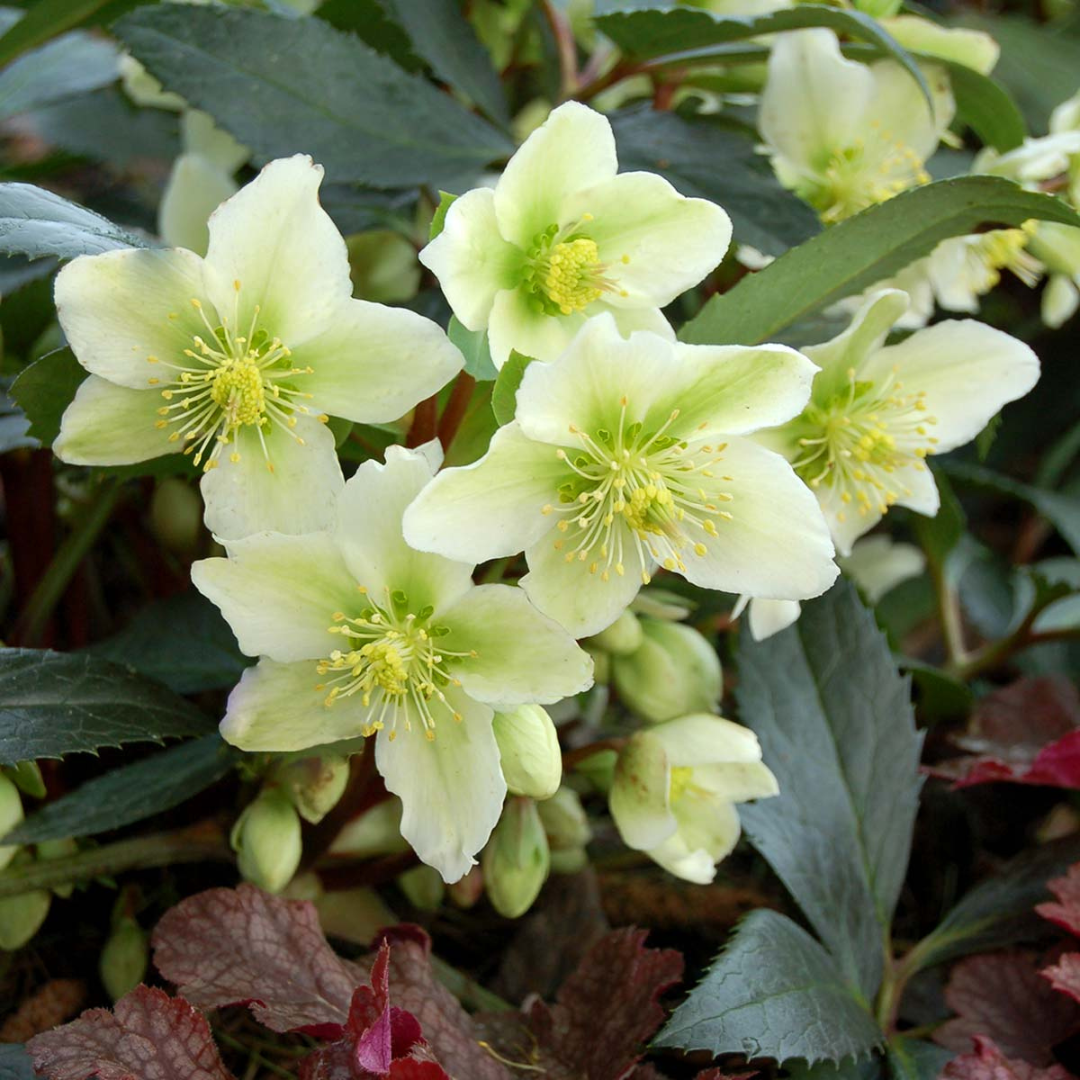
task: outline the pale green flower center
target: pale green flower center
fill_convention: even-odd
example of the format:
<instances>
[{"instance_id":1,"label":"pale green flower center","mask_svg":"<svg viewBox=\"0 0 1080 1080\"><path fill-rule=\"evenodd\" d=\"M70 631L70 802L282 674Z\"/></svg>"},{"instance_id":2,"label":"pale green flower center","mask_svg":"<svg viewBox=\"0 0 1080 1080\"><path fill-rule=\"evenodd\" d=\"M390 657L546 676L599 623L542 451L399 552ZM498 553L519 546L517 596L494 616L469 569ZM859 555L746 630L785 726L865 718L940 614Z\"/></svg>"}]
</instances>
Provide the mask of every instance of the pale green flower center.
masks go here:
<instances>
[{"instance_id":1,"label":"pale green flower center","mask_svg":"<svg viewBox=\"0 0 1080 1080\"><path fill-rule=\"evenodd\" d=\"M550 315L568 315L584 309L607 292L619 292L623 297L627 295L608 274L608 266L600 260L597 243L581 231L593 217L587 213L579 221L562 228L554 224L534 236L522 274L522 286L530 293L535 311ZM623 264L629 264L629 255L620 257Z\"/></svg>"},{"instance_id":2,"label":"pale green flower center","mask_svg":"<svg viewBox=\"0 0 1080 1080\"><path fill-rule=\"evenodd\" d=\"M325 679L314 688L325 693L324 704L328 709L343 699L358 696L368 715L361 733L366 737L388 725L392 741L397 735L399 721L406 732L411 731L413 719L418 719L429 742L436 738L436 711L441 711L459 723L463 717L446 701L445 687L462 685L447 667L456 658L475 657L478 653L439 649L438 640L450 633L447 627L431 623L433 612L429 606L416 613L408 612L408 597L402 592L388 592L382 605L369 602L354 618L335 611L328 632L348 638L348 648L333 651L316 665L317 674ZM360 592L366 596L368 592L361 585Z\"/></svg>"},{"instance_id":3,"label":"pale green flower center","mask_svg":"<svg viewBox=\"0 0 1080 1080\"><path fill-rule=\"evenodd\" d=\"M883 202L909 188L928 183L931 179L920 156L910 147L897 139L877 122L872 122L867 139L859 139L851 146L833 147L823 155L820 166L814 174L800 177L795 187L796 194L818 210L824 222L831 223L845 219L872 205Z\"/></svg>"},{"instance_id":4,"label":"pale green flower center","mask_svg":"<svg viewBox=\"0 0 1080 1080\"><path fill-rule=\"evenodd\" d=\"M313 369L292 366L290 349L259 326L260 308L256 304L246 334L237 333L237 312L241 283L234 282L237 303L232 318L216 313L212 320L200 299L190 300L206 327L207 335L193 335L191 347L173 360L149 355L146 362L172 373L170 378L150 377L149 385L159 387L166 404L159 408L155 426L161 430L170 429L169 442L184 442L183 452L193 454L193 461L207 472L218 465L221 453L231 445L230 461L240 461L235 439L242 428L254 428L269 471L274 469L266 439L277 426L302 445L305 441L293 431L297 423L296 415L311 412L303 402L313 396L293 386L296 377L311 374Z\"/></svg>"},{"instance_id":5,"label":"pale green flower center","mask_svg":"<svg viewBox=\"0 0 1080 1080\"><path fill-rule=\"evenodd\" d=\"M837 521L846 522L849 507L864 517L875 507L882 515L902 497L913 493L904 481L903 470L925 471L924 458L933 453L938 440L929 433L938 420L928 414L925 391L905 392L894 370L882 385L857 381L854 369L848 369L848 388L825 406L810 405L803 414L801 427L807 433L797 441L804 453L792 464L799 475L814 490L823 486L838 490L842 506L836 513Z\"/></svg>"},{"instance_id":6,"label":"pale green flower center","mask_svg":"<svg viewBox=\"0 0 1080 1080\"><path fill-rule=\"evenodd\" d=\"M1042 270L1041 264L1025 250L1035 223L1031 222L1031 229L1026 226L1018 228L992 230L979 236L969 248L969 252L982 266L984 280L980 282L981 291L987 291L997 285L1000 279L1000 270L1009 269L1029 287L1037 286Z\"/></svg>"},{"instance_id":7,"label":"pale green flower center","mask_svg":"<svg viewBox=\"0 0 1080 1080\"><path fill-rule=\"evenodd\" d=\"M675 409L657 431L644 431L642 423L626 423L628 403L625 397L620 400L620 419L615 431L599 428L589 434L571 424L569 430L580 446L555 452L573 474L559 489L559 502L542 507L544 515L561 515L556 529L562 534L553 544L569 564L576 560L587 564L589 572L608 582L611 574L624 575L626 556L631 546L636 548L644 566L655 560L667 569L686 571L683 552L690 549L698 558L707 554L705 539L718 536L717 523L733 518L721 505L733 501L730 493L704 489L700 481L716 479L712 467L720 462L726 445L690 444L665 433L680 413ZM644 568L641 577L646 585L652 579Z\"/></svg>"},{"instance_id":8,"label":"pale green flower center","mask_svg":"<svg viewBox=\"0 0 1080 1080\"><path fill-rule=\"evenodd\" d=\"M670 776L669 795L669 803L674 803L678 800L692 787L693 767L681 766L683 767L672 767Z\"/></svg>"}]
</instances>

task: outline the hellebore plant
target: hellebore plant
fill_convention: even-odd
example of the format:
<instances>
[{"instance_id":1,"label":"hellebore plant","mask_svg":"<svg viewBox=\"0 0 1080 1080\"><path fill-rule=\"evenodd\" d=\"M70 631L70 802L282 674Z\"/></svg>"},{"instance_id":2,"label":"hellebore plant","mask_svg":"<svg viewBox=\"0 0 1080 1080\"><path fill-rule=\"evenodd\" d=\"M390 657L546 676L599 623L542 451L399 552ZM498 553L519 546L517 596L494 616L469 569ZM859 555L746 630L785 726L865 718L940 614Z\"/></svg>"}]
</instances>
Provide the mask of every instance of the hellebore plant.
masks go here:
<instances>
[{"instance_id":1,"label":"hellebore plant","mask_svg":"<svg viewBox=\"0 0 1080 1080\"><path fill-rule=\"evenodd\" d=\"M654 861L679 878L703 884L713 881L716 865L733 850L742 831L735 803L778 795L777 780L761 760L761 750L756 736L748 729L715 715L694 714L649 727L635 734L620 753L609 798L610 810L623 840L630 847L647 853Z\"/></svg>"},{"instance_id":2,"label":"hellebore plant","mask_svg":"<svg viewBox=\"0 0 1080 1080\"><path fill-rule=\"evenodd\" d=\"M880 60L868 65L843 58L836 35L827 29L805 29L778 35L770 54L767 82L761 101L759 126L779 181L816 209L825 223L836 222L930 179L924 167L956 111L946 71L937 65L925 65L923 73L931 89L933 112L913 77L893 60Z\"/></svg>"},{"instance_id":3,"label":"hellebore plant","mask_svg":"<svg viewBox=\"0 0 1080 1080\"><path fill-rule=\"evenodd\" d=\"M457 199L448 209L442 231L420 254L421 261L435 274L458 320L471 331L487 330L493 362L500 368L513 350L544 361L555 359L589 316L610 311L623 334L639 328L672 335L660 309L705 277L722 260L731 238L731 221L721 208L705 200L682 197L664 178L647 172L617 173L616 147L610 123L603 115L572 101L557 108L514 154L494 189L476 188Z\"/></svg>"},{"instance_id":4,"label":"hellebore plant","mask_svg":"<svg viewBox=\"0 0 1080 1080\"><path fill-rule=\"evenodd\" d=\"M827 530L816 505L787 463L744 436L797 415L806 403L815 367L805 357L783 346L688 346L642 330L623 340L610 314L590 319L558 361L528 365L518 392L516 419L496 433L485 456L472 465L444 470L405 513L405 536L413 546L457 559L491 559L525 551L530 571L520 584L536 606L579 637L600 632L620 615L659 565L704 588L791 599L814 597L827 589L837 574Z\"/></svg>"},{"instance_id":5,"label":"hellebore plant","mask_svg":"<svg viewBox=\"0 0 1080 1080\"><path fill-rule=\"evenodd\" d=\"M77 358L90 373L65 413L54 451L63 461L92 465L123 465L180 451L204 469L202 485L208 527L225 540L259 531L304 532L323 527L343 479L327 423L331 415L362 423L393 421L446 383L461 367L463 359L436 324L412 312L353 299L345 243L316 197L324 170L301 155L273 162L211 216L206 259L184 249L127 249L76 258L58 273L55 292L59 320Z\"/></svg>"},{"instance_id":6,"label":"hellebore plant","mask_svg":"<svg viewBox=\"0 0 1080 1080\"><path fill-rule=\"evenodd\" d=\"M385 465L366 461L342 489L331 530L298 536L263 533L227 545L229 557L204 560L191 569L195 586L221 609L246 654L261 657L232 693L221 728L226 741L250 751L290 751L376 733L376 763L388 789L403 800L401 831L419 855L449 882L464 876L498 820L507 788L493 726L494 707L553 702L588 688L592 680L590 658L563 629L534 609L521 589L503 585L472 585L472 565L412 550L401 537L401 513L432 477L431 445L425 452L389 447Z\"/></svg>"},{"instance_id":7,"label":"hellebore plant","mask_svg":"<svg viewBox=\"0 0 1080 1080\"><path fill-rule=\"evenodd\" d=\"M1004 405L1026 394L1039 378L1039 360L1025 343L974 320L950 320L916 332L897 345L884 346L885 337L907 309L908 295L895 289L871 294L844 333L826 343L803 349L820 368L809 405L798 417L777 430L759 433L760 442L785 454L819 500L839 555L849 556L854 541L871 529L896 504L928 516L937 514L939 493L925 459L971 442Z\"/></svg>"}]
</instances>

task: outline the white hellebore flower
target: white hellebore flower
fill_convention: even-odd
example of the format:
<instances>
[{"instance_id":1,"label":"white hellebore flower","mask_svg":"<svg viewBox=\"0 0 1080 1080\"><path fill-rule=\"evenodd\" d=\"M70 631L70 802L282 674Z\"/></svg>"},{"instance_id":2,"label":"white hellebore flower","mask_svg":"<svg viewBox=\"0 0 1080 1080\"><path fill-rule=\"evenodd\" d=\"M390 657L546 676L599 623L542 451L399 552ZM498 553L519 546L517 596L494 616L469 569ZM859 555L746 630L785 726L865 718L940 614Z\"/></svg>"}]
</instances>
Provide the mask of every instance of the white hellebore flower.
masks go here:
<instances>
[{"instance_id":1,"label":"white hellebore flower","mask_svg":"<svg viewBox=\"0 0 1080 1080\"><path fill-rule=\"evenodd\" d=\"M227 545L229 557L203 560L191 569L195 586L221 609L246 654L261 657L231 693L221 732L228 742L248 751L290 751L376 733L376 764L389 790L402 798L402 832L422 860L437 868L449 883L465 875L499 818L506 790L493 724L494 707L510 708L527 703L552 703L591 685L591 660L560 627L536 611L520 589L503 585L472 585L472 565L411 550L401 536L401 514L432 476L432 463L424 453L390 447L384 465L366 461L343 487L332 530L297 536L263 533Z\"/></svg>"},{"instance_id":2,"label":"white hellebore flower","mask_svg":"<svg viewBox=\"0 0 1080 1080\"><path fill-rule=\"evenodd\" d=\"M202 483L208 528L226 540L263 530L299 533L322 528L343 481L327 421L331 415L359 422L391 422L445 384L461 367L463 359L436 324L412 312L353 299L345 243L317 198L323 170L304 155L274 161L211 216L206 259L184 249L127 249L76 258L58 273L55 290L59 319L77 359L90 373L65 413L54 451L66 462L91 465L123 465L182 450L206 471Z\"/></svg>"},{"instance_id":3,"label":"white hellebore flower","mask_svg":"<svg viewBox=\"0 0 1080 1080\"><path fill-rule=\"evenodd\" d=\"M837 560L844 573L854 581L870 603L875 604L885 595L902 582L921 575L927 562L922 551L914 545L895 542L885 533L856 541L849 556ZM740 598L732 614L733 619L739 617L749 604L748 619L751 636L757 641L762 641L795 622L801 613L801 604L793 601Z\"/></svg>"},{"instance_id":4,"label":"white hellebore flower","mask_svg":"<svg viewBox=\"0 0 1080 1080\"><path fill-rule=\"evenodd\" d=\"M767 81L761 100L759 126L779 180L817 210L825 222L836 222L930 179L923 164L932 155L956 111L946 71L938 65L926 65L923 71L934 101L933 114L916 81L894 60L882 60L866 65L843 58L836 35L828 29L811 28L778 35L770 56Z\"/></svg>"},{"instance_id":5,"label":"white hellebore flower","mask_svg":"<svg viewBox=\"0 0 1080 1080\"><path fill-rule=\"evenodd\" d=\"M732 852L742 831L735 803L778 795L776 778L762 762L758 738L748 729L712 714L694 714L653 726L632 736L620 753L609 798L610 811L625 844L643 852L678 878L702 884L712 882L716 864Z\"/></svg>"},{"instance_id":6,"label":"white hellebore flower","mask_svg":"<svg viewBox=\"0 0 1080 1080\"><path fill-rule=\"evenodd\" d=\"M517 394L516 420L497 431L485 456L472 465L444 470L405 513L405 536L413 546L452 558L485 560L525 551L530 571L521 584L535 605L579 637L597 633L616 619L660 565L701 587L775 597L804 598L821 594L836 577L828 531L812 498L785 461L744 436L797 415L807 400L815 366L794 350L781 346L685 346L644 330L623 339L609 314L591 320L554 364L529 364Z\"/></svg>"},{"instance_id":7,"label":"white hellebore flower","mask_svg":"<svg viewBox=\"0 0 1080 1080\"><path fill-rule=\"evenodd\" d=\"M949 320L916 332L897 345L884 347L885 337L907 309L908 297L898 290L883 290L869 297L847 330L831 341L802 350L822 369L815 380L810 404L797 419L774 431L760 433L761 442L785 454L819 499L840 556L850 555L853 542L872 528L895 503L932 517L939 508L939 495L925 457L946 452L971 441L1003 406L1029 392L1039 377L1039 360L1027 345L1000 331L971 320Z\"/></svg>"},{"instance_id":8,"label":"white hellebore flower","mask_svg":"<svg viewBox=\"0 0 1080 1080\"><path fill-rule=\"evenodd\" d=\"M623 333L642 328L672 335L659 309L696 284L721 261L730 242L732 226L724 210L705 200L682 197L664 178L647 172L617 173L616 143L608 119L585 106L571 101L557 108L514 154L494 189L472 189L449 206L442 232L420 254L421 262L434 272L458 320L472 332L487 329L493 362L500 368L513 350L543 361L555 359L589 316L610 310Z\"/></svg>"}]
</instances>

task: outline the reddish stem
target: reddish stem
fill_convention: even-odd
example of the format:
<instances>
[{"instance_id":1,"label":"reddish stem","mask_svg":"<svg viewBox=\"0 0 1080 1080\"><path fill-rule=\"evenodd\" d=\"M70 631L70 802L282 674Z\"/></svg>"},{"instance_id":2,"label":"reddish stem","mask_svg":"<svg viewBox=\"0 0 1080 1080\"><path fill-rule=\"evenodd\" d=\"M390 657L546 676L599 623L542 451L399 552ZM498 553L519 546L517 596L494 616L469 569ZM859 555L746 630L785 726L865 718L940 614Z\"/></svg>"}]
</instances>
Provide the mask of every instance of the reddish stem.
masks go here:
<instances>
[{"instance_id":1,"label":"reddish stem","mask_svg":"<svg viewBox=\"0 0 1080 1080\"><path fill-rule=\"evenodd\" d=\"M420 402L415 408L412 423L406 438L406 447L415 448L428 442L436 436L438 418L437 405L437 395L433 396Z\"/></svg>"},{"instance_id":2,"label":"reddish stem","mask_svg":"<svg viewBox=\"0 0 1080 1080\"><path fill-rule=\"evenodd\" d=\"M476 383L475 379L463 370L457 377L447 405L438 424L438 437L445 453L449 449L463 421L470 403Z\"/></svg>"}]
</instances>

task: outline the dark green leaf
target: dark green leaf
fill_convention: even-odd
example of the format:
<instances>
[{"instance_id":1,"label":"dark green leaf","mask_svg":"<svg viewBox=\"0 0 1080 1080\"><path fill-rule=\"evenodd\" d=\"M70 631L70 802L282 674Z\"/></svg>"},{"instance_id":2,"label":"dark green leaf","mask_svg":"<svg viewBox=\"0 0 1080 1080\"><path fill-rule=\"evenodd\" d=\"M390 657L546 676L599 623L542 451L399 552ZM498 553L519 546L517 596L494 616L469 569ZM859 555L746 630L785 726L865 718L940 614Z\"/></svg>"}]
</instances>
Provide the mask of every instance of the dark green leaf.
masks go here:
<instances>
[{"instance_id":1,"label":"dark green leaf","mask_svg":"<svg viewBox=\"0 0 1080 1080\"><path fill-rule=\"evenodd\" d=\"M116 30L132 51L165 86L211 114L262 161L305 151L326 167L330 180L396 188L428 183L451 188L470 181L484 166L514 150L509 138L421 78L409 74L352 35L340 32L318 19L290 19L257 11L164 4L138 10L117 23Z\"/></svg>"},{"instance_id":2,"label":"dark green leaf","mask_svg":"<svg viewBox=\"0 0 1080 1080\"><path fill-rule=\"evenodd\" d=\"M837 961L846 978L872 999L881 978L884 942L906 870L921 781L917 770L922 739L914 727L908 679L899 676L885 639L850 583L840 582L823 597L806 604L796 625L758 644L745 634L740 642L738 699L741 719L759 735L765 761L777 776L781 795L739 809L748 836L783 881Z\"/></svg>"},{"instance_id":3,"label":"dark green leaf","mask_svg":"<svg viewBox=\"0 0 1080 1080\"><path fill-rule=\"evenodd\" d=\"M719 16L707 10L661 5L652 8L610 12L595 19L596 25L626 53L644 59L754 38L760 35L810 27L828 27L845 36L874 44L906 68L919 84L929 104L930 94L923 75L911 57L873 18L860 12L819 4L806 3L756 16Z\"/></svg>"},{"instance_id":4,"label":"dark green leaf","mask_svg":"<svg viewBox=\"0 0 1080 1080\"><path fill-rule=\"evenodd\" d=\"M944 719L964 719L969 715L973 700L972 691L966 683L950 676L938 667L913 658L897 656L896 661L900 668L909 673L917 690L920 716L926 721L938 721Z\"/></svg>"},{"instance_id":5,"label":"dark green leaf","mask_svg":"<svg viewBox=\"0 0 1080 1080\"><path fill-rule=\"evenodd\" d=\"M21 1044L0 1044L0 1080L35 1080L36 1075L30 1058Z\"/></svg>"},{"instance_id":6,"label":"dark green leaf","mask_svg":"<svg viewBox=\"0 0 1080 1080\"><path fill-rule=\"evenodd\" d=\"M8 254L24 254L33 258L52 255L67 259L83 254L97 254L115 249L147 246L145 240L119 227L97 214L36 186L20 183L0 183L0 252Z\"/></svg>"},{"instance_id":7,"label":"dark green leaf","mask_svg":"<svg viewBox=\"0 0 1080 1080\"><path fill-rule=\"evenodd\" d=\"M1028 191L1001 177L973 176L932 183L909 191L835 225L785 254L760 272L748 276L726 294L713 297L680 334L684 341L700 344L752 344L776 338L783 328L844 297L852 296L894 274L931 251L941 240L977 231L982 226L1011 227L1033 218L1080 226L1080 217L1058 198Z\"/></svg>"},{"instance_id":8,"label":"dark green leaf","mask_svg":"<svg viewBox=\"0 0 1080 1080\"><path fill-rule=\"evenodd\" d=\"M116 664L85 654L65 654L44 650L0 648L0 764L12 764L24 760L61 757L73 752L95 752L102 747L115 747L134 742L161 742L164 738L202 735L213 729L213 722L195 707L165 687ZM183 647L161 631L157 636L162 649Z\"/></svg>"},{"instance_id":9,"label":"dark green leaf","mask_svg":"<svg viewBox=\"0 0 1080 1080\"><path fill-rule=\"evenodd\" d=\"M887 1047L889 1066L889 1073L891 1080L937 1080L946 1064L955 1056L955 1052L921 1039L913 1039L898 1035L889 1040Z\"/></svg>"},{"instance_id":10,"label":"dark green leaf","mask_svg":"<svg viewBox=\"0 0 1080 1080\"><path fill-rule=\"evenodd\" d=\"M232 687L253 661L240 652L233 633L214 605L192 589L177 596L154 602L143 608L126 628L87 650L98 657L122 664L183 694ZM180 649L162 649L160 643L161 627L168 627L171 638L184 644Z\"/></svg>"},{"instance_id":11,"label":"dark green leaf","mask_svg":"<svg viewBox=\"0 0 1080 1080\"><path fill-rule=\"evenodd\" d=\"M15 405L6 392L0 391L0 454L16 449L35 447L39 445L37 440L28 434L29 422L21 409Z\"/></svg>"},{"instance_id":12,"label":"dark green leaf","mask_svg":"<svg viewBox=\"0 0 1080 1080\"><path fill-rule=\"evenodd\" d=\"M429 231L429 241L433 240L443 231L446 215L450 207L459 197L444 191L439 191L440 201L433 216Z\"/></svg>"},{"instance_id":13,"label":"dark green leaf","mask_svg":"<svg viewBox=\"0 0 1080 1080\"><path fill-rule=\"evenodd\" d=\"M499 425L503 426L513 421L516 411L516 395L527 367L534 359L513 351L498 374L492 392L491 406Z\"/></svg>"},{"instance_id":14,"label":"dark green leaf","mask_svg":"<svg viewBox=\"0 0 1080 1080\"><path fill-rule=\"evenodd\" d=\"M411 42L403 27L391 17L381 0L323 0L316 10L317 16L339 29L352 32L381 54L388 56L407 71L420 71L424 65L423 60L413 52Z\"/></svg>"},{"instance_id":15,"label":"dark green leaf","mask_svg":"<svg viewBox=\"0 0 1080 1080\"><path fill-rule=\"evenodd\" d=\"M957 481L987 488L1018 499L1028 503L1054 526L1076 554L1080 554L1080 498L1065 493L1038 488L1019 482L979 465L963 462L950 462L945 468L948 474Z\"/></svg>"},{"instance_id":16,"label":"dark green leaf","mask_svg":"<svg viewBox=\"0 0 1080 1080\"><path fill-rule=\"evenodd\" d=\"M96 89L113 81L117 77L118 51L110 42L82 33L71 33L17 60L0 73L0 119Z\"/></svg>"},{"instance_id":17,"label":"dark green leaf","mask_svg":"<svg viewBox=\"0 0 1080 1080\"><path fill-rule=\"evenodd\" d=\"M1046 932L1046 922L1034 913L1034 905L1052 899L1046 887L1047 880L1064 874L1072 864L1080 860L1080 838L1070 837L1025 852L1010 862L998 873L967 893L931 934L922 940L905 961L916 971L963 956L1033 939Z\"/></svg>"},{"instance_id":18,"label":"dark green leaf","mask_svg":"<svg viewBox=\"0 0 1080 1080\"><path fill-rule=\"evenodd\" d=\"M136 763L118 768L86 783L80 788L37 811L4 838L6 843L23 844L95 835L137 822L178 805L218 781L232 769L239 755L216 733L172 747Z\"/></svg>"},{"instance_id":19,"label":"dark green leaf","mask_svg":"<svg viewBox=\"0 0 1080 1080\"><path fill-rule=\"evenodd\" d=\"M479 382L496 380L498 373L491 358L486 330L476 331L468 331L455 317L451 317L447 332L450 340L462 353L465 359L465 371Z\"/></svg>"},{"instance_id":20,"label":"dark green leaf","mask_svg":"<svg viewBox=\"0 0 1080 1080\"><path fill-rule=\"evenodd\" d=\"M68 347L47 354L27 367L12 384L11 393L30 421L29 434L38 439L45 446L50 446L59 433L61 419L64 411L73 399L79 386L87 376L87 372L78 362Z\"/></svg>"},{"instance_id":21,"label":"dark green leaf","mask_svg":"<svg viewBox=\"0 0 1080 1080\"><path fill-rule=\"evenodd\" d=\"M778 255L821 231L816 213L779 184L767 159L757 152L752 138L721 127L705 119L691 121L671 112L660 112L647 108L616 113L611 119L617 143L621 171L644 170L661 174L685 196L705 198L721 205L732 218L736 238L770 255Z\"/></svg>"},{"instance_id":22,"label":"dark green leaf","mask_svg":"<svg viewBox=\"0 0 1080 1080\"><path fill-rule=\"evenodd\" d=\"M705 1049L714 1054L741 1053L750 1058L768 1056L781 1062L798 1057L810 1063L863 1056L882 1041L882 1034L873 1018L827 952L814 939L784 915L762 908L751 913L740 925L733 940L667 1022L654 1044L688 1050Z\"/></svg>"},{"instance_id":23,"label":"dark green leaf","mask_svg":"<svg viewBox=\"0 0 1080 1080\"><path fill-rule=\"evenodd\" d=\"M9 63L17 56L75 27L100 23L117 17L124 12L148 0L35 0L30 10L0 38L0 65Z\"/></svg>"}]
</instances>

